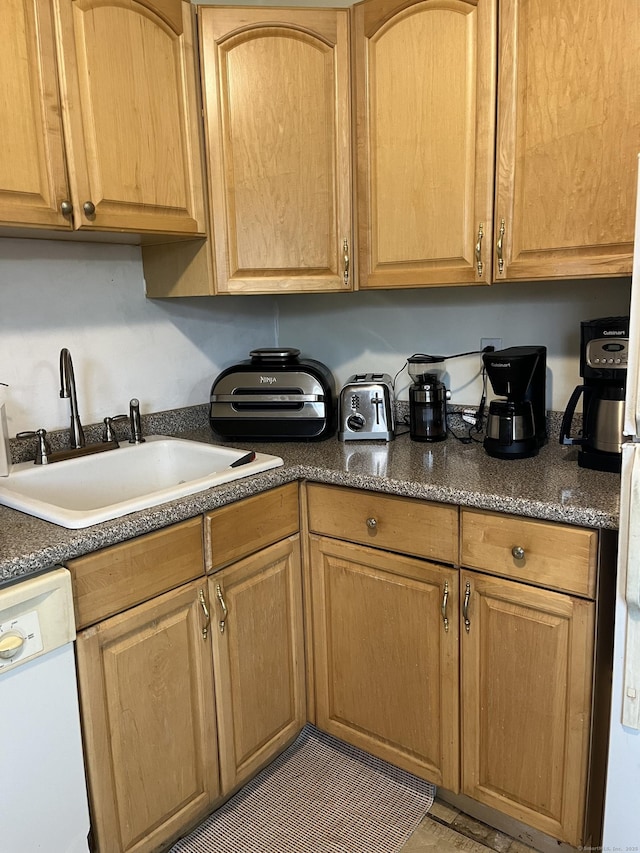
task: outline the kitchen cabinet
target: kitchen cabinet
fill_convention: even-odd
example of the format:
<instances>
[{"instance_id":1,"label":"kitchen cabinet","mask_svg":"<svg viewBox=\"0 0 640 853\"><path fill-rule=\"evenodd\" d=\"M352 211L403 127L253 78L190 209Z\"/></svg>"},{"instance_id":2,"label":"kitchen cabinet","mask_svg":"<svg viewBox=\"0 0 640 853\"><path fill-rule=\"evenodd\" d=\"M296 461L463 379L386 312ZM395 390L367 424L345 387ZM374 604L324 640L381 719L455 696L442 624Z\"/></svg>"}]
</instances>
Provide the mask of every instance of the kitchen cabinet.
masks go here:
<instances>
[{"instance_id":1,"label":"kitchen cabinet","mask_svg":"<svg viewBox=\"0 0 640 853\"><path fill-rule=\"evenodd\" d=\"M301 559L297 482L211 512L206 518L208 580L211 608L215 689L217 701L221 781L224 796L237 788L282 751L298 734L306 722L306 696Z\"/></svg>"},{"instance_id":2,"label":"kitchen cabinet","mask_svg":"<svg viewBox=\"0 0 640 853\"><path fill-rule=\"evenodd\" d=\"M98 853L144 853L162 848L209 812L219 796L216 721L202 544L202 519L195 519L70 562L79 635L76 643L83 732L93 832Z\"/></svg>"},{"instance_id":3,"label":"kitchen cabinet","mask_svg":"<svg viewBox=\"0 0 640 853\"><path fill-rule=\"evenodd\" d=\"M593 724L596 617L596 574L599 544L597 531L468 509L461 509L461 564L481 571L461 571L460 594L463 602L461 636L461 672L462 792L554 837L578 846L585 843L602 801L586 812L590 758L589 749L595 728Z\"/></svg>"},{"instance_id":4,"label":"kitchen cabinet","mask_svg":"<svg viewBox=\"0 0 640 853\"><path fill-rule=\"evenodd\" d=\"M0 28L6 44L18 44L2 61L3 78L11 88L1 104L5 137L0 175L0 222L6 226L152 236L128 239L149 239L203 235L206 229L191 5L185 0L31 0L9 0Z\"/></svg>"},{"instance_id":5,"label":"kitchen cabinet","mask_svg":"<svg viewBox=\"0 0 640 853\"><path fill-rule=\"evenodd\" d=\"M68 229L70 225L60 209L60 203L69 197L65 167L63 133L59 102L52 7L49 0L6 0L0 20L0 36L4 45L12 45L13 49L1 51L0 76L3 82L3 96L0 102L0 120L3 136L2 144L3 154L0 160L0 223Z\"/></svg>"},{"instance_id":6,"label":"kitchen cabinet","mask_svg":"<svg viewBox=\"0 0 640 853\"><path fill-rule=\"evenodd\" d=\"M526 280L631 274L634 219L634 178L640 146L640 66L637 47L640 42L640 7L622 0L604 3L576 2L568 4L545 0L500 0L500 52L496 175L495 246L494 271L495 280Z\"/></svg>"},{"instance_id":7,"label":"kitchen cabinet","mask_svg":"<svg viewBox=\"0 0 640 853\"><path fill-rule=\"evenodd\" d=\"M640 68L636 55L640 36L640 9L626 2L557 4L554 0L502 0L498 2L400 3L395 0L366 0L354 7L355 89L359 264L359 285L361 289L625 275L631 273L636 156L640 148Z\"/></svg>"},{"instance_id":8,"label":"kitchen cabinet","mask_svg":"<svg viewBox=\"0 0 640 853\"><path fill-rule=\"evenodd\" d=\"M491 283L490 249L492 240L496 78L496 0L419 0L409 3L392 0L367 0L354 6L353 31L359 263L359 285L361 289L485 283Z\"/></svg>"},{"instance_id":9,"label":"kitchen cabinet","mask_svg":"<svg viewBox=\"0 0 640 853\"><path fill-rule=\"evenodd\" d=\"M164 270L156 252L146 252L145 264L148 296L298 292L339 292L352 290L351 132L350 127L349 26L348 10L212 7L198 6L202 81L212 238L206 245L179 248L179 256Z\"/></svg>"},{"instance_id":10,"label":"kitchen cabinet","mask_svg":"<svg viewBox=\"0 0 640 853\"><path fill-rule=\"evenodd\" d=\"M604 537L594 530L465 508L461 509L458 541L458 507L310 483L308 487L317 722L321 728L439 785L455 797L458 792L559 840L578 846L598 838L602 798L596 766L608 721L600 700L607 677L608 607L598 587L598 560L603 559Z\"/></svg>"},{"instance_id":11,"label":"kitchen cabinet","mask_svg":"<svg viewBox=\"0 0 640 853\"><path fill-rule=\"evenodd\" d=\"M582 843L588 768L595 606L593 602L481 574L461 572L461 591L469 624L461 632L462 736L462 792L574 846Z\"/></svg>"},{"instance_id":12,"label":"kitchen cabinet","mask_svg":"<svg viewBox=\"0 0 640 853\"><path fill-rule=\"evenodd\" d=\"M458 789L458 655L457 570L348 543L311 536L311 554L314 612L314 637L317 726L331 734L449 790Z\"/></svg>"},{"instance_id":13,"label":"kitchen cabinet","mask_svg":"<svg viewBox=\"0 0 640 853\"><path fill-rule=\"evenodd\" d=\"M385 551L388 547L427 556L435 553L452 563L457 553L450 534L457 531L457 508L311 484L307 487L311 535L310 560L312 591L317 725L330 733L438 785L457 791L459 772L458 695L458 571L452 567ZM366 541L385 549L379 550L358 543ZM407 536L402 536L401 524L404 517Z\"/></svg>"}]
</instances>

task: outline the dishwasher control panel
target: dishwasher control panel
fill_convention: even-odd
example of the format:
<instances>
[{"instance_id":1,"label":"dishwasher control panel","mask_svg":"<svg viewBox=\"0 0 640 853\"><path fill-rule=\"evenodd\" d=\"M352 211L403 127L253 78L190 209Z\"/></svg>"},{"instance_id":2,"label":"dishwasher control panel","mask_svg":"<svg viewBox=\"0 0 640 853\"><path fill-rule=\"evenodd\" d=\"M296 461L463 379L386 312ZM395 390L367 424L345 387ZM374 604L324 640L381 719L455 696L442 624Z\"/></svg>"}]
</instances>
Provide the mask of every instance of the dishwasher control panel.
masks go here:
<instances>
[{"instance_id":1,"label":"dishwasher control panel","mask_svg":"<svg viewBox=\"0 0 640 853\"><path fill-rule=\"evenodd\" d=\"M0 623L0 671L5 667L32 657L43 651L42 635L37 611L32 611Z\"/></svg>"}]
</instances>

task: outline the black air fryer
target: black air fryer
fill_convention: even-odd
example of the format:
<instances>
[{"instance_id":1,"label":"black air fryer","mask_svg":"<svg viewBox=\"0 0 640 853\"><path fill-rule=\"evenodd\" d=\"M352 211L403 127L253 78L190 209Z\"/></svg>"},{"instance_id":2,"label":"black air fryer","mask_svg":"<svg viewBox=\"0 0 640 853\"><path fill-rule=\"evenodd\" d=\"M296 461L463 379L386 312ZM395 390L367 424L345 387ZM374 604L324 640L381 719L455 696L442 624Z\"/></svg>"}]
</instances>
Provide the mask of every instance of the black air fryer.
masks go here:
<instances>
[{"instance_id":1,"label":"black air fryer","mask_svg":"<svg viewBox=\"0 0 640 853\"><path fill-rule=\"evenodd\" d=\"M300 350L293 348L262 348L250 351L250 358L224 370L214 381L211 391L210 424L214 432L226 440L269 441L289 440L293 441L325 439L333 435L337 427L337 412L335 382L330 370L319 361L299 358Z\"/></svg>"}]
</instances>

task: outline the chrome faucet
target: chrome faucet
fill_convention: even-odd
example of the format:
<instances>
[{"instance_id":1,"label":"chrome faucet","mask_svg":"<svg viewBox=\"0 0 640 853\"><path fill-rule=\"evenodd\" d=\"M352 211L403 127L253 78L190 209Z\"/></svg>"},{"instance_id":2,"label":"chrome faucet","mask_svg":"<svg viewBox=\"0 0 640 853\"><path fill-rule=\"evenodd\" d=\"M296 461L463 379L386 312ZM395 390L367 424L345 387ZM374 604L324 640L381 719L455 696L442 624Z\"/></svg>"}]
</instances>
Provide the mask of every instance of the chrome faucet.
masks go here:
<instances>
[{"instance_id":1,"label":"chrome faucet","mask_svg":"<svg viewBox=\"0 0 640 853\"><path fill-rule=\"evenodd\" d=\"M60 398L70 398L70 446L74 449L85 447L85 438L83 428L79 417L73 364L70 352L67 348L63 348L60 353Z\"/></svg>"}]
</instances>

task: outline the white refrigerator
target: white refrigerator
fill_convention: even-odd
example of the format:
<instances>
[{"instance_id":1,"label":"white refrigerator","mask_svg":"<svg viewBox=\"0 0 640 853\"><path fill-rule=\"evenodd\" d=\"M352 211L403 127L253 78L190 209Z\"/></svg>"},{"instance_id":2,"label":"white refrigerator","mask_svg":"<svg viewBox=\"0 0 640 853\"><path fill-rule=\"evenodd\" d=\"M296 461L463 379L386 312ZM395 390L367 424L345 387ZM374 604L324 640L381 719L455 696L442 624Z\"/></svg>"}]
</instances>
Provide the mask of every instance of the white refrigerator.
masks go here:
<instances>
[{"instance_id":1,"label":"white refrigerator","mask_svg":"<svg viewBox=\"0 0 640 853\"><path fill-rule=\"evenodd\" d=\"M616 597L613 675L610 736L605 803L603 851L640 851L640 168L638 178L638 203L636 221L629 332L630 343L624 433L631 438L623 446L622 461L619 546Z\"/></svg>"}]
</instances>

